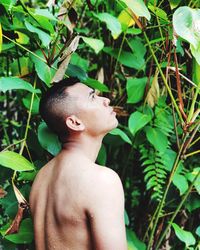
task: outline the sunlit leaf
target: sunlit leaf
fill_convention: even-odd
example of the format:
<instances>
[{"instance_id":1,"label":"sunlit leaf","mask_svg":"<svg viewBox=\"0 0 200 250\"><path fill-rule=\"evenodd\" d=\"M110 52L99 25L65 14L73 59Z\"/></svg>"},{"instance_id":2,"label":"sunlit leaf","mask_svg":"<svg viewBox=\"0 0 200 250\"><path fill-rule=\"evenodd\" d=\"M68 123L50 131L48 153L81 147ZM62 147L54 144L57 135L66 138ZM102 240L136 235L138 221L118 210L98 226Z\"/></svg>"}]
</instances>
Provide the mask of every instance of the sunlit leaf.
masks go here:
<instances>
[{"instance_id":1,"label":"sunlit leaf","mask_svg":"<svg viewBox=\"0 0 200 250\"><path fill-rule=\"evenodd\" d=\"M124 9L123 9L120 14L119 13L118 19L121 24L123 32L124 31L126 31L128 27L130 27L134 25L135 23L134 19L132 18L132 14L130 9L128 8Z\"/></svg>"},{"instance_id":2,"label":"sunlit leaf","mask_svg":"<svg viewBox=\"0 0 200 250\"><path fill-rule=\"evenodd\" d=\"M20 43L21 44L28 44L29 42L29 37L23 33L21 32L16 31L16 32L18 36L18 39L17 37L16 42Z\"/></svg>"},{"instance_id":3,"label":"sunlit leaf","mask_svg":"<svg viewBox=\"0 0 200 250\"><path fill-rule=\"evenodd\" d=\"M144 243L138 239L138 238L135 233L136 232L131 231L130 229L126 229L126 233L128 246L128 250L146 250L146 247Z\"/></svg>"},{"instance_id":4,"label":"sunlit leaf","mask_svg":"<svg viewBox=\"0 0 200 250\"><path fill-rule=\"evenodd\" d=\"M0 153L0 165L2 165L4 167L12 169L18 171L26 171L33 170L34 168L33 164L29 162L26 158L19 154L11 151L4 151Z\"/></svg>"},{"instance_id":5,"label":"sunlit leaf","mask_svg":"<svg viewBox=\"0 0 200 250\"><path fill-rule=\"evenodd\" d=\"M0 91L3 91L4 93L9 90L19 89L26 90L30 92L36 93L40 93L41 91L38 89L34 89L32 85L29 83L19 78L15 77L1 77L0 80Z\"/></svg>"},{"instance_id":6,"label":"sunlit leaf","mask_svg":"<svg viewBox=\"0 0 200 250\"><path fill-rule=\"evenodd\" d=\"M181 0L169 0L170 5L171 9L173 9L177 7L181 2Z\"/></svg>"},{"instance_id":7,"label":"sunlit leaf","mask_svg":"<svg viewBox=\"0 0 200 250\"><path fill-rule=\"evenodd\" d=\"M193 45L194 49L197 49L199 45L200 41L200 9L193 9L189 7L185 6L178 8L173 15L173 26L177 35L181 37L187 41L192 45Z\"/></svg>"},{"instance_id":8,"label":"sunlit leaf","mask_svg":"<svg viewBox=\"0 0 200 250\"><path fill-rule=\"evenodd\" d=\"M114 39L116 39L122 31L120 22L119 22L117 18L108 13L101 13L97 14L93 13L94 16L98 18L101 22L105 22L107 27L111 32L112 35Z\"/></svg>"},{"instance_id":9,"label":"sunlit leaf","mask_svg":"<svg viewBox=\"0 0 200 250\"><path fill-rule=\"evenodd\" d=\"M133 11L133 13L140 17L140 16L145 17L146 17L147 20L150 20L151 17L149 12L143 0L120 0L123 2Z\"/></svg>"},{"instance_id":10,"label":"sunlit leaf","mask_svg":"<svg viewBox=\"0 0 200 250\"><path fill-rule=\"evenodd\" d=\"M133 113L132 113L128 121L128 126L130 131L134 136L136 132L145 126L145 125L149 123L152 118L150 115L144 114L138 111L137 111Z\"/></svg>"},{"instance_id":11,"label":"sunlit leaf","mask_svg":"<svg viewBox=\"0 0 200 250\"><path fill-rule=\"evenodd\" d=\"M181 241L185 243L187 247L195 244L196 241L192 233L188 231L184 230L177 225L176 223L172 223L172 225L174 229L176 235Z\"/></svg>"},{"instance_id":12,"label":"sunlit leaf","mask_svg":"<svg viewBox=\"0 0 200 250\"><path fill-rule=\"evenodd\" d=\"M97 54L102 50L104 46L104 42L101 40L93 38L85 37L86 36L81 36L81 37L85 43L91 47L95 52Z\"/></svg>"}]
</instances>

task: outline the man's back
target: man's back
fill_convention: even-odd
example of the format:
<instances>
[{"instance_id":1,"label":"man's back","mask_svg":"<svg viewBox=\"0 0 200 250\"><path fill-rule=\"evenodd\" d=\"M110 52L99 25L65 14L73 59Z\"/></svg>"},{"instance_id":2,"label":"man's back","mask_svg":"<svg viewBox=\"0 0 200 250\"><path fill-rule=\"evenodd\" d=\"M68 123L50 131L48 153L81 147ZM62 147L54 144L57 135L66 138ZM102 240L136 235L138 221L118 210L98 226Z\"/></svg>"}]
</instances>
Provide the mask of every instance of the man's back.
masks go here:
<instances>
[{"instance_id":1,"label":"man's back","mask_svg":"<svg viewBox=\"0 0 200 250\"><path fill-rule=\"evenodd\" d=\"M123 191L118 176L112 170L96 165L83 156L63 151L45 166L39 173L33 185L30 198L30 203L34 221L35 238L37 250L63 250L67 249L74 250L88 250L92 249L111 250L122 250L126 249L125 238L125 232L123 222Z\"/></svg>"}]
</instances>

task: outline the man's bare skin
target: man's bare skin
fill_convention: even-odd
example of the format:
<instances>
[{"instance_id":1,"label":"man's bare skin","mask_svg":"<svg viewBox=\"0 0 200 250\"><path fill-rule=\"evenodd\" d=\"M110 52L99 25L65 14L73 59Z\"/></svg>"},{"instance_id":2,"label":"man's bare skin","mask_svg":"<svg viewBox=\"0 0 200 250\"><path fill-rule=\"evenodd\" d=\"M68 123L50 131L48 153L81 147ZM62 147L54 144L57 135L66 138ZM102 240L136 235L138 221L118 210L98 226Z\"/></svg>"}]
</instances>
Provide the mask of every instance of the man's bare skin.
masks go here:
<instances>
[{"instance_id":1,"label":"man's bare skin","mask_svg":"<svg viewBox=\"0 0 200 250\"><path fill-rule=\"evenodd\" d=\"M127 250L124 220L124 196L122 184L117 174L111 169L94 164L101 145L102 135L97 136L95 135L90 136L84 133L74 134L71 139L64 143L61 152L40 170L33 184L30 197L30 204L34 222L35 242L36 250ZM104 105L109 109L109 101L105 104L102 96L98 99L99 105ZM89 87L80 85L76 91L87 92ZM110 122L114 122L114 118L109 116ZM68 126L74 126L74 122L70 125L71 119ZM86 120L87 114L85 109L85 115L84 119ZM80 128L80 121L78 121L78 125Z\"/></svg>"}]
</instances>

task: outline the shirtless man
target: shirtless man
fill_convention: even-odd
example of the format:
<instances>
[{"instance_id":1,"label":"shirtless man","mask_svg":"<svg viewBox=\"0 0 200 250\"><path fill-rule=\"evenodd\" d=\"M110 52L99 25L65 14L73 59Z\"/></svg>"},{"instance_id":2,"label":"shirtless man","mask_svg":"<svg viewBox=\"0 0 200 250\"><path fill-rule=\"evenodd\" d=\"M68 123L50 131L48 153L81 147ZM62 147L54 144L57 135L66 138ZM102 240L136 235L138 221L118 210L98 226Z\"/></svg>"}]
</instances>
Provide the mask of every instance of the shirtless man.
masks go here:
<instances>
[{"instance_id":1,"label":"shirtless man","mask_svg":"<svg viewBox=\"0 0 200 250\"><path fill-rule=\"evenodd\" d=\"M35 242L36 250L127 250L126 237L124 219L124 194L122 185L119 177L114 171L106 167L99 166L95 163L104 135L117 126L118 122L111 106L109 106L110 100L95 94L94 90L72 78L57 83L51 88L47 92L43 97L40 104L40 112L42 117L51 129L57 133L62 143L62 149L60 153L43 167L39 172L33 184L30 196L30 203L34 224Z\"/></svg>"}]
</instances>

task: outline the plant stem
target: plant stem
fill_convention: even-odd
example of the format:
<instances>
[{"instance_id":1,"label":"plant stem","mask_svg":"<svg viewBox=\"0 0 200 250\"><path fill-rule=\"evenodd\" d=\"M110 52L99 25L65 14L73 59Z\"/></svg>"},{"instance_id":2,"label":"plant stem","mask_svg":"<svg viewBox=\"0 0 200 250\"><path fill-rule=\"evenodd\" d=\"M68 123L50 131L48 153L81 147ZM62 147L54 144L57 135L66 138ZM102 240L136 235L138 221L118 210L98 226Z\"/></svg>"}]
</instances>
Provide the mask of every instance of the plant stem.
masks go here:
<instances>
[{"instance_id":1,"label":"plant stem","mask_svg":"<svg viewBox=\"0 0 200 250\"><path fill-rule=\"evenodd\" d=\"M183 119L177 104L175 100L171 90L163 73L160 65L157 59L157 57L156 57L152 47L148 38L145 31L143 33L146 41L148 45L154 60L157 66L162 78L165 85L172 101L177 112L180 119L181 123L184 123Z\"/></svg>"},{"instance_id":2,"label":"plant stem","mask_svg":"<svg viewBox=\"0 0 200 250\"><path fill-rule=\"evenodd\" d=\"M152 229L149 241L147 248L147 250L151 250L150 249L152 245L152 244L154 233L156 229L157 225L160 215L161 211L162 211L167 194L172 181L173 177L178 166L179 161L182 151L184 147L185 142L187 138L187 134L185 134L179 151L175 161L171 172L169 178L165 191L163 195L162 199L158 205L159 209L158 207L156 210L158 209L157 216L155 219L154 225Z\"/></svg>"},{"instance_id":3,"label":"plant stem","mask_svg":"<svg viewBox=\"0 0 200 250\"><path fill-rule=\"evenodd\" d=\"M196 150L198 151L194 151L185 155L184 157L186 158L196 154L200 153L200 150Z\"/></svg>"},{"instance_id":4,"label":"plant stem","mask_svg":"<svg viewBox=\"0 0 200 250\"><path fill-rule=\"evenodd\" d=\"M175 211L167 226L162 234L156 247L155 250L158 250L160 245L161 245L162 241L164 238L168 230L171 226L171 224L175 218L185 201L188 196L190 193L195 183L200 175L200 170L197 175L196 175L189 188L188 189L188 190L183 197L182 200Z\"/></svg>"}]
</instances>

